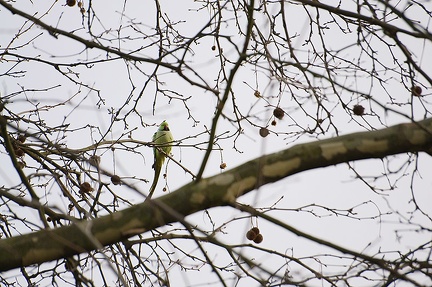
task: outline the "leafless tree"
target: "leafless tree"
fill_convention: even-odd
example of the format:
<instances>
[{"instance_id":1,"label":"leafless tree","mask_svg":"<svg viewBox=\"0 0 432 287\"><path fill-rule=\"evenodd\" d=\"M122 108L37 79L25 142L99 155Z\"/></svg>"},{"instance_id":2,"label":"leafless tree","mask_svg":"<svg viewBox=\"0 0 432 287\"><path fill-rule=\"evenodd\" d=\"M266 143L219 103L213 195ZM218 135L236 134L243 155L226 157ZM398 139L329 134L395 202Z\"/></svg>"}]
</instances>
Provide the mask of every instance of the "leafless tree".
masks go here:
<instances>
[{"instance_id":1,"label":"leafless tree","mask_svg":"<svg viewBox=\"0 0 432 287\"><path fill-rule=\"evenodd\" d=\"M431 1L341 1L301 0L279 1L116 1L24 1L0 0L0 77L2 85L0 104L0 271L0 285L5 286L300 286L430 286L432 282L432 223L431 194L432 110L429 98L432 81L432 36L431 32L432 6ZM144 202L152 175L152 135L161 119L171 120L175 141L154 199ZM308 199L297 201L307 192L298 190L303 184L316 184ZM308 171L308 183L289 181L290 176ZM347 197L331 203L325 198L343 194ZM333 168L333 181L326 181Z\"/></svg>"}]
</instances>

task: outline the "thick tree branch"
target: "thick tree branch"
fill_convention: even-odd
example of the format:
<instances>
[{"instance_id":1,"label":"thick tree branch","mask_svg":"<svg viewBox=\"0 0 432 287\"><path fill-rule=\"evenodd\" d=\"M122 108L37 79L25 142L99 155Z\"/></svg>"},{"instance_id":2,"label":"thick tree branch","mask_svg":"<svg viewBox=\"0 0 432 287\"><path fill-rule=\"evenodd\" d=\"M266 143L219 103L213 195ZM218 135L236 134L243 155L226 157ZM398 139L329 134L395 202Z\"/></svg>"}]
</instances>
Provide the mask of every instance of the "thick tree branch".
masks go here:
<instances>
[{"instance_id":1,"label":"thick tree branch","mask_svg":"<svg viewBox=\"0 0 432 287\"><path fill-rule=\"evenodd\" d=\"M226 172L209 178L203 179L198 183L191 183L171 193L150 202L139 204L124 210L94 220L77 222L73 225L51 230L43 230L33 233L6 239L0 241L0 271L53 260L96 249L98 244L104 246L127 239L132 236L172 222L182 221L184 216L212 207L228 205L232 205L238 197L268 183L277 181L299 172L356 160L375 158L381 158L391 155L410 152L430 151L432 147L432 118L415 123L401 124L377 131L355 133L330 139L297 145L285 150L258 158Z\"/></svg>"}]
</instances>

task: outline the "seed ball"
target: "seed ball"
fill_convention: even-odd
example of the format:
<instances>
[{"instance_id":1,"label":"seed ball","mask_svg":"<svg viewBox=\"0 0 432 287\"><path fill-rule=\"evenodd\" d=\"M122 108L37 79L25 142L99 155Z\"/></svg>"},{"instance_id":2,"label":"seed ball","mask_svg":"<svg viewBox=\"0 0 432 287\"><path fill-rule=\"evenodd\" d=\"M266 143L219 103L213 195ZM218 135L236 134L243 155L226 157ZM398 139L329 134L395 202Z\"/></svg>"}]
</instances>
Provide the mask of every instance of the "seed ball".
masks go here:
<instances>
[{"instance_id":1,"label":"seed ball","mask_svg":"<svg viewBox=\"0 0 432 287\"><path fill-rule=\"evenodd\" d=\"M47 217L47 221L50 222L52 221L51 217Z\"/></svg>"},{"instance_id":2,"label":"seed ball","mask_svg":"<svg viewBox=\"0 0 432 287\"><path fill-rule=\"evenodd\" d=\"M277 124L276 120L273 120L271 123L272 126L276 126Z\"/></svg>"},{"instance_id":3,"label":"seed ball","mask_svg":"<svg viewBox=\"0 0 432 287\"><path fill-rule=\"evenodd\" d=\"M284 117L284 113L283 109L282 109L279 107L278 107L274 109L273 114L274 116L280 120Z\"/></svg>"},{"instance_id":4,"label":"seed ball","mask_svg":"<svg viewBox=\"0 0 432 287\"><path fill-rule=\"evenodd\" d=\"M260 98L261 96L259 91L257 90L255 90L254 95L255 97Z\"/></svg>"},{"instance_id":5,"label":"seed ball","mask_svg":"<svg viewBox=\"0 0 432 287\"><path fill-rule=\"evenodd\" d=\"M19 141L22 143L24 143L26 139L26 136L22 135L19 135L17 139Z\"/></svg>"},{"instance_id":6,"label":"seed ball","mask_svg":"<svg viewBox=\"0 0 432 287\"><path fill-rule=\"evenodd\" d=\"M417 86L413 86L411 90L414 97L415 96L420 97L422 93L422 89L421 87L416 85Z\"/></svg>"},{"instance_id":7,"label":"seed ball","mask_svg":"<svg viewBox=\"0 0 432 287\"><path fill-rule=\"evenodd\" d=\"M19 157L23 157L25 153L24 152L21 148L18 148L14 150L16 156Z\"/></svg>"},{"instance_id":8,"label":"seed ball","mask_svg":"<svg viewBox=\"0 0 432 287\"><path fill-rule=\"evenodd\" d=\"M69 7L73 7L76 3L76 0L67 0L66 3Z\"/></svg>"},{"instance_id":9,"label":"seed ball","mask_svg":"<svg viewBox=\"0 0 432 287\"><path fill-rule=\"evenodd\" d=\"M216 46L214 45L210 48L214 51L216 50Z\"/></svg>"},{"instance_id":10,"label":"seed ball","mask_svg":"<svg viewBox=\"0 0 432 287\"><path fill-rule=\"evenodd\" d=\"M111 182L115 185L121 185L121 180L119 176L118 175L115 175L111 176Z\"/></svg>"},{"instance_id":11,"label":"seed ball","mask_svg":"<svg viewBox=\"0 0 432 287\"><path fill-rule=\"evenodd\" d=\"M250 240L254 240L256 238L258 234L256 233L251 229L252 230L249 230L246 234L247 239Z\"/></svg>"},{"instance_id":12,"label":"seed ball","mask_svg":"<svg viewBox=\"0 0 432 287\"><path fill-rule=\"evenodd\" d=\"M89 160L90 164L92 164L94 166L98 166L100 164L101 160L100 156L96 155L94 155L90 157Z\"/></svg>"},{"instance_id":13,"label":"seed ball","mask_svg":"<svg viewBox=\"0 0 432 287\"><path fill-rule=\"evenodd\" d=\"M74 206L71 202L68 206L69 211L71 211L74 207Z\"/></svg>"},{"instance_id":14,"label":"seed ball","mask_svg":"<svg viewBox=\"0 0 432 287\"><path fill-rule=\"evenodd\" d=\"M227 166L227 164L225 163L221 163L220 165L220 169L225 169Z\"/></svg>"},{"instance_id":15,"label":"seed ball","mask_svg":"<svg viewBox=\"0 0 432 287\"><path fill-rule=\"evenodd\" d=\"M91 186L90 183L86 182L85 182L80 185L80 193L82 194L89 193L94 190Z\"/></svg>"},{"instance_id":16,"label":"seed ball","mask_svg":"<svg viewBox=\"0 0 432 287\"><path fill-rule=\"evenodd\" d=\"M257 236L255 237L253 241L258 244L260 244L263 240L263 235L261 234L257 234Z\"/></svg>"},{"instance_id":17,"label":"seed ball","mask_svg":"<svg viewBox=\"0 0 432 287\"><path fill-rule=\"evenodd\" d=\"M269 130L266 128L260 128L259 132L260 136L265 137L269 135Z\"/></svg>"},{"instance_id":18,"label":"seed ball","mask_svg":"<svg viewBox=\"0 0 432 287\"><path fill-rule=\"evenodd\" d=\"M358 116L360 116L364 115L365 108L361 105L357 104L358 105L354 105L353 109L353 113Z\"/></svg>"},{"instance_id":19,"label":"seed ball","mask_svg":"<svg viewBox=\"0 0 432 287\"><path fill-rule=\"evenodd\" d=\"M256 234L260 234L260 231L258 227L253 227L251 230L255 232Z\"/></svg>"}]
</instances>

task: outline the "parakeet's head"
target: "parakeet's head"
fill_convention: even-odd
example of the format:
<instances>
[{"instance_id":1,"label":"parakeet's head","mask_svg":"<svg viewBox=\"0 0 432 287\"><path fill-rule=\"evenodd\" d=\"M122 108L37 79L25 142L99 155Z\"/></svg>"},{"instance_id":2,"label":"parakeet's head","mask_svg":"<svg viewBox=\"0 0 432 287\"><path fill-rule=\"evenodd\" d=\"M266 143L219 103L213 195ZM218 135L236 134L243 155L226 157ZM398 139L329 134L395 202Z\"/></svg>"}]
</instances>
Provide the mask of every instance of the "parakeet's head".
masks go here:
<instances>
[{"instance_id":1,"label":"parakeet's head","mask_svg":"<svg viewBox=\"0 0 432 287\"><path fill-rule=\"evenodd\" d=\"M160 125L159 127L159 131L168 131L170 130L169 127L168 123L167 123L165 119Z\"/></svg>"}]
</instances>

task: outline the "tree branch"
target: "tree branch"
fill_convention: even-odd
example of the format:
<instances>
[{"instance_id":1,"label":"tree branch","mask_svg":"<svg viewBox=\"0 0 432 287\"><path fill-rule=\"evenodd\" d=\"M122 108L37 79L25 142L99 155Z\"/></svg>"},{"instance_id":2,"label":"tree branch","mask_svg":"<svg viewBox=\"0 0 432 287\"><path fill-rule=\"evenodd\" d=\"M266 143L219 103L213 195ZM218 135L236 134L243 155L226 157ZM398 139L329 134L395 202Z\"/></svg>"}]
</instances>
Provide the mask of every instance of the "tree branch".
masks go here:
<instances>
[{"instance_id":1,"label":"tree branch","mask_svg":"<svg viewBox=\"0 0 432 287\"><path fill-rule=\"evenodd\" d=\"M201 210L219 206L233 205L238 197L269 183L278 181L299 172L356 160L375 158L383 158L391 155L410 152L430 151L432 147L432 118L417 122L396 125L382 130L355 133L338 137L294 146L282 151L255 159L233 169L209 178L203 179L198 183L190 183L171 193L151 201L136 205L122 211L89 221L80 221L68 226L56 229L44 230L33 233L5 239L0 241L0 271L49 261L96 249L95 240L103 246L109 245L172 222L183 221L183 217ZM93 241L82 234L83 229L93 236Z\"/></svg>"}]
</instances>

